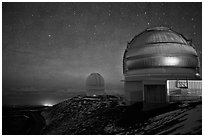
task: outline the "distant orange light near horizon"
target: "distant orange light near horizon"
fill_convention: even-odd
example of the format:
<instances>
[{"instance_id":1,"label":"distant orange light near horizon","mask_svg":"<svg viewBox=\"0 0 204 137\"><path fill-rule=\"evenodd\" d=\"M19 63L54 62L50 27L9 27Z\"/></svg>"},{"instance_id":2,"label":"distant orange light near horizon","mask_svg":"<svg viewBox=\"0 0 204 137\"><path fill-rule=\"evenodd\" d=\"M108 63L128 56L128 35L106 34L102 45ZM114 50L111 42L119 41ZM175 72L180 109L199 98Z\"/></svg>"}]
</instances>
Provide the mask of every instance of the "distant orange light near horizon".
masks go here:
<instances>
[{"instance_id":1,"label":"distant orange light near horizon","mask_svg":"<svg viewBox=\"0 0 204 137\"><path fill-rule=\"evenodd\" d=\"M42 105L46 106L53 106L53 104L48 103L46 103Z\"/></svg>"}]
</instances>

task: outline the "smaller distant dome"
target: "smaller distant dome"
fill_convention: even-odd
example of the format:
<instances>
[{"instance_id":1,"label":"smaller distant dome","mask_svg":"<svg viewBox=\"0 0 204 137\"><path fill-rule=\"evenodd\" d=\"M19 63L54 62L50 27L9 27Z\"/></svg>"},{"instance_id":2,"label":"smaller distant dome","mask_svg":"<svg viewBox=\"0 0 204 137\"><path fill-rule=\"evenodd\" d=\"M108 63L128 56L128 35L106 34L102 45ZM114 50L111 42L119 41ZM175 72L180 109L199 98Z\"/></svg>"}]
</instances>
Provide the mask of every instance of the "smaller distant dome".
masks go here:
<instances>
[{"instance_id":1,"label":"smaller distant dome","mask_svg":"<svg viewBox=\"0 0 204 137\"><path fill-rule=\"evenodd\" d=\"M98 73L92 73L87 77L86 82L86 90L87 96L92 96L101 95L105 94L104 89L105 91L105 85L104 78Z\"/></svg>"}]
</instances>

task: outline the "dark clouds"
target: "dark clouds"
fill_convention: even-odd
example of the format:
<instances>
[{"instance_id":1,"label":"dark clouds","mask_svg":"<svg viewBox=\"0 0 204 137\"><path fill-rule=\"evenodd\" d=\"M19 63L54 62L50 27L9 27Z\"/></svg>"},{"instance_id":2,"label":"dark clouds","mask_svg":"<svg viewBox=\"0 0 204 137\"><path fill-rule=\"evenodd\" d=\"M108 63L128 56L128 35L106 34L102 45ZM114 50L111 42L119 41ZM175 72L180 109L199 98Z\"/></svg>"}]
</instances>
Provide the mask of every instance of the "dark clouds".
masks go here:
<instances>
[{"instance_id":1,"label":"dark clouds","mask_svg":"<svg viewBox=\"0 0 204 137\"><path fill-rule=\"evenodd\" d=\"M2 30L3 36L2 52L3 74L3 89L7 89L2 92L6 94L5 98L9 96L7 93L16 94L15 90L8 90L11 88L36 88L43 91L43 93L40 92L39 97L33 96L33 100L40 101L48 94L52 96L51 91L41 89L55 89L84 88L84 82L87 76L93 72L98 72L102 74L106 82L107 88L120 88L124 85L119 81L123 79L122 68L122 56L127 43L137 34L149 27L160 26L167 26L180 33L192 40L201 55L202 31L202 3L3 3L3 26ZM32 96L36 91L28 91Z\"/></svg>"}]
</instances>

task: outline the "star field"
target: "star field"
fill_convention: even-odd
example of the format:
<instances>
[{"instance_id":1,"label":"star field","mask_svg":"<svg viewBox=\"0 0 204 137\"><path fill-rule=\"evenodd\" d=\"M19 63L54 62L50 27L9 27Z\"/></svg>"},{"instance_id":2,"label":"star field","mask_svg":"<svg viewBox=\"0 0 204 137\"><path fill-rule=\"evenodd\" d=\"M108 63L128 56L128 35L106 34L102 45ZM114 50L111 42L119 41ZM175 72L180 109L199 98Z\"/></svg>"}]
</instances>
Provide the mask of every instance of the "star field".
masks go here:
<instances>
[{"instance_id":1,"label":"star field","mask_svg":"<svg viewBox=\"0 0 204 137\"><path fill-rule=\"evenodd\" d=\"M22 88L26 87L39 88L54 88L58 89L79 88L83 88L86 77L93 72L97 72L103 75L108 89L122 88L124 84L119 81L123 79L122 68L122 57L128 41L145 29L157 26L167 26L184 35L188 39L192 39L201 59L202 49L202 3L4 3L2 5L3 13L2 26L3 40L2 48L3 78L3 88ZM4 92L5 96L10 93ZM41 96L44 97L43 93Z\"/></svg>"}]
</instances>

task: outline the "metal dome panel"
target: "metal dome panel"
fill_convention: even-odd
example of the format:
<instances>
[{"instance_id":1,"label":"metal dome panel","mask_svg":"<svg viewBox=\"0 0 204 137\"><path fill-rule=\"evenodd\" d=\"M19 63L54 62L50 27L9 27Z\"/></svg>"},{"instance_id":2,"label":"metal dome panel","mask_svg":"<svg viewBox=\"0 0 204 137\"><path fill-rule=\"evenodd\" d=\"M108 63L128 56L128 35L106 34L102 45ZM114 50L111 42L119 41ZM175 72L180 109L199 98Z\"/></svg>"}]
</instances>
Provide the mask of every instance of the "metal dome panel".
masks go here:
<instances>
[{"instance_id":1,"label":"metal dome panel","mask_svg":"<svg viewBox=\"0 0 204 137\"><path fill-rule=\"evenodd\" d=\"M178 54L183 55L181 54L188 55L192 55L197 56L197 54L195 50L192 46L182 44L172 43L159 43L155 44L150 44L138 47L136 46L132 48L126 50L129 51L126 53L126 57L141 56L152 54L156 55L159 54L157 55L164 54Z\"/></svg>"},{"instance_id":2,"label":"metal dome panel","mask_svg":"<svg viewBox=\"0 0 204 137\"><path fill-rule=\"evenodd\" d=\"M158 30L147 30L140 34L135 37L131 42L131 47L138 46L136 47L141 46L148 44L161 43L174 43L183 44L187 45L187 42L184 37L181 36L181 35L174 32L169 29L170 30L164 30L160 29Z\"/></svg>"},{"instance_id":3,"label":"metal dome panel","mask_svg":"<svg viewBox=\"0 0 204 137\"><path fill-rule=\"evenodd\" d=\"M152 75L156 76L167 75L171 76L172 74L176 74L173 76L179 76L182 71L178 72L177 70L183 70L182 77L185 73L187 77L191 77L195 76L196 70L199 66L199 62L196 50L189 43L182 35L175 32L165 27L155 27L157 28L148 29L136 36L134 38L128 45L124 53L123 64L123 71L125 76L130 75L140 75L140 72L145 72L142 70L148 70L146 75L143 74L144 77L151 77ZM184 72L188 70L192 73L190 75ZM160 74L161 70L165 73Z\"/></svg>"},{"instance_id":4,"label":"metal dome panel","mask_svg":"<svg viewBox=\"0 0 204 137\"><path fill-rule=\"evenodd\" d=\"M126 61L128 68L128 70L139 69L145 68L162 67L179 67L194 68L196 67L198 62L197 63L197 58L189 56L175 56L169 55L171 56L166 55L162 55L158 56L153 55L149 57L147 57L136 59L130 59Z\"/></svg>"}]
</instances>

